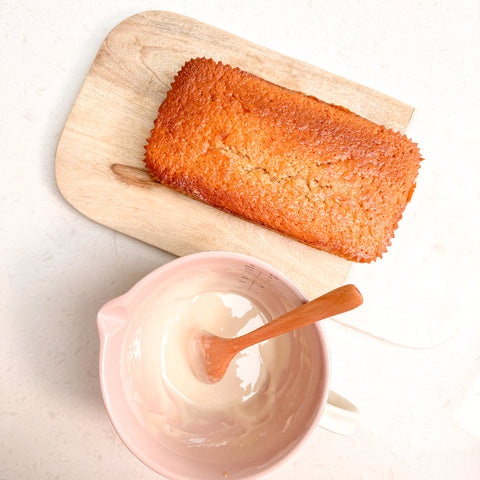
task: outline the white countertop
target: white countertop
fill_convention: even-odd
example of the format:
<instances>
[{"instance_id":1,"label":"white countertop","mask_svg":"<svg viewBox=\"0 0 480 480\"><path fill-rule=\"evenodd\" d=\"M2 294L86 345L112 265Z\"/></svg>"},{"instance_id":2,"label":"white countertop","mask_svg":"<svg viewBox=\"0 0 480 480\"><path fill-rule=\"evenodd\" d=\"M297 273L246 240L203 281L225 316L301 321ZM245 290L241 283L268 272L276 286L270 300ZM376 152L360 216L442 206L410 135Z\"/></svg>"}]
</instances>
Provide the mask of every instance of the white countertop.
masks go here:
<instances>
[{"instance_id":1,"label":"white countertop","mask_svg":"<svg viewBox=\"0 0 480 480\"><path fill-rule=\"evenodd\" d=\"M83 80L106 34L123 19L144 10L161 9L184 14L390 95L416 107L418 116L409 133L420 145L426 159L420 173L417 191L399 228L399 238L380 265L354 270L352 277L361 283L363 295L376 299L372 312L389 312L396 297L409 335L424 334L423 323L444 328L429 348L404 348L330 320L324 324L331 344L333 368L333 388L355 402L362 414L354 436L339 437L318 428L294 458L266 478L273 479L480 479L480 305L477 291L480 286L480 138L478 131L480 104L480 7L477 1L291 1L168 1L116 0L69 2L53 0L15 2L1 1L0 36L0 129L2 152L0 183L1 234L0 345L0 479L161 479L133 456L115 434L103 406L98 377L98 342L95 314L105 301L125 292L137 280L173 256L94 223L73 209L62 197L55 184L54 161L57 140ZM416 252L412 266L393 261L406 246ZM388 319L373 318L388 336ZM429 212L416 219L415 212ZM409 288L417 294L402 295Z\"/></svg>"}]
</instances>

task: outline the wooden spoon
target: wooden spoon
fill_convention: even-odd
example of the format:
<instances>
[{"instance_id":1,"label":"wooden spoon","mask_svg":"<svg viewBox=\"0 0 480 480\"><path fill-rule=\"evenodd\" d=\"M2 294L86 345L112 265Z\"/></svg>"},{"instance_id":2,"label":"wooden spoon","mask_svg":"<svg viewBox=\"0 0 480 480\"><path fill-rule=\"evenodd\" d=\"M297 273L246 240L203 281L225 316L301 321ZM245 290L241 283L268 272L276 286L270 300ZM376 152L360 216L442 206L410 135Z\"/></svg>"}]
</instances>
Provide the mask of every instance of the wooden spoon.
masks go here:
<instances>
[{"instance_id":1,"label":"wooden spoon","mask_svg":"<svg viewBox=\"0 0 480 480\"><path fill-rule=\"evenodd\" d=\"M354 285L349 284L342 286L323 295L285 314L244 335L233 338L224 338L202 331L193 341L193 354L190 361L193 369L198 378L209 383L215 383L222 379L233 357L242 350L248 347L274 337L314 323L323 319L349 311L363 304L363 297Z\"/></svg>"}]
</instances>

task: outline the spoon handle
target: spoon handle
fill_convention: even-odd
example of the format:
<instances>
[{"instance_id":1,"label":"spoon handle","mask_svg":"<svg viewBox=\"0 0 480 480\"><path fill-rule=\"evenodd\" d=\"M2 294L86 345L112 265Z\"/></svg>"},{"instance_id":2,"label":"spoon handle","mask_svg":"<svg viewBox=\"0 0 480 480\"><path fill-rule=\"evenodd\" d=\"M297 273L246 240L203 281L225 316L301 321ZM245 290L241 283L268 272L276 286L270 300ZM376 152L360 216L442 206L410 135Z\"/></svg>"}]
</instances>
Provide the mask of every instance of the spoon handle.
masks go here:
<instances>
[{"instance_id":1,"label":"spoon handle","mask_svg":"<svg viewBox=\"0 0 480 480\"><path fill-rule=\"evenodd\" d=\"M349 284L340 287L304 304L298 308L286 313L256 329L242 336L234 338L233 346L236 352L260 342L322 320L351 310L359 306L363 303L362 295L354 285Z\"/></svg>"}]
</instances>

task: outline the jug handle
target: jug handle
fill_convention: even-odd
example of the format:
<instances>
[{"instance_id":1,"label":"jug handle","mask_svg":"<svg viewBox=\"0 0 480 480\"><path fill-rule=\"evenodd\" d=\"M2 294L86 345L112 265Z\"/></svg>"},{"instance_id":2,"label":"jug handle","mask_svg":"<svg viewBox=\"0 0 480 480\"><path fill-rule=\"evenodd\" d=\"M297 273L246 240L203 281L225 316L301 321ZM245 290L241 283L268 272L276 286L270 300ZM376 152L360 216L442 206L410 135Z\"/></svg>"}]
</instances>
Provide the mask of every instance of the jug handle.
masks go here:
<instances>
[{"instance_id":1,"label":"jug handle","mask_svg":"<svg viewBox=\"0 0 480 480\"><path fill-rule=\"evenodd\" d=\"M343 435L351 435L354 433L356 424L359 417L359 411L355 405L354 405L345 398L333 391L330 390L325 408L318 425L322 428L335 433Z\"/></svg>"}]
</instances>

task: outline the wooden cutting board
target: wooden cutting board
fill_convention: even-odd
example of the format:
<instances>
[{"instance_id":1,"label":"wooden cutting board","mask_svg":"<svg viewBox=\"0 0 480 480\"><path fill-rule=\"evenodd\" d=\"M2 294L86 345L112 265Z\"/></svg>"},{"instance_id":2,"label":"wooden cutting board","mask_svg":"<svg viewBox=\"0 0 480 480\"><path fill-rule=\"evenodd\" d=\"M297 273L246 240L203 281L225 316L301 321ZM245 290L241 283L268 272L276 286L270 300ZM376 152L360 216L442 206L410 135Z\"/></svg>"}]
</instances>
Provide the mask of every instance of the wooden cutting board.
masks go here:
<instances>
[{"instance_id":1,"label":"wooden cutting board","mask_svg":"<svg viewBox=\"0 0 480 480\"><path fill-rule=\"evenodd\" d=\"M83 84L58 142L55 163L57 183L66 200L82 213L95 221L179 256L199 251L224 250L245 253L267 261L289 276L311 299L345 282L352 263L337 257L311 248L271 231L212 208L151 181L143 166L144 148L159 106L163 100L176 73L189 58L202 56L209 57L251 72L275 83L316 96L324 101L342 105L371 120L404 133L413 113L413 108L385 95L187 17L164 11L150 11L135 15L120 23L105 39Z\"/></svg>"}]
</instances>

